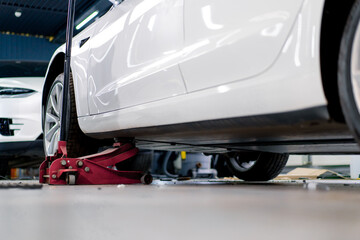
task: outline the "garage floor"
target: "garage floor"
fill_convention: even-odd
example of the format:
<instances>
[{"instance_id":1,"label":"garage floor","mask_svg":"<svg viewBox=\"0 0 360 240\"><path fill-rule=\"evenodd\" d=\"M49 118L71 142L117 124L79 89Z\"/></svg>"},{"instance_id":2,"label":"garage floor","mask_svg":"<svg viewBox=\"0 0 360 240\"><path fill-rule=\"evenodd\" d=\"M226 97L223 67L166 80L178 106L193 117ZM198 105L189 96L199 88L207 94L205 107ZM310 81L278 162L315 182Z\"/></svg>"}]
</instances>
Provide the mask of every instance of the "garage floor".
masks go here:
<instances>
[{"instance_id":1,"label":"garage floor","mask_svg":"<svg viewBox=\"0 0 360 240\"><path fill-rule=\"evenodd\" d=\"M305 185L302 181L294 182L280 182L251 184L237 181L226 182L222 181L163 181L157 180L151 185L77 186L39 186L36 181L10 182L0 180L0 225L1 239L169 239L338 239L359 239L360 215L360 181L308 181Z\"/></svg>"}]
</instances>

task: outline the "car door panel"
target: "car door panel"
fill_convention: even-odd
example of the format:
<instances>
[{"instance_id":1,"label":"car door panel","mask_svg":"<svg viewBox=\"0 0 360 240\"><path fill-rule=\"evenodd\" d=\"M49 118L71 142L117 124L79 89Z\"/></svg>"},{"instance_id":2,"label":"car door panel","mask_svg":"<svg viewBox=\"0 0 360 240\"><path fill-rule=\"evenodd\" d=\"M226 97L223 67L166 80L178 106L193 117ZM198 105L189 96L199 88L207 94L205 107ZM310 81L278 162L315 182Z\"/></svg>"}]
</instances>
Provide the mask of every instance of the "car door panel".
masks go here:
<instances>
[{"instance_id":1,"label":"car door panel","mask_svg":"<svg viewBox=\"0 0 360 240\"><path fill-rule=\"evenodd\" d=\"M121 109L186 93L185 85L178 64L184 41L183 30L183 0L129 0L123 2L108 13L97 25L94 38L91 42L91 50L89 74L89 102L90 114L96 114Z\"/></svg>"},{"instance_id":2,"label":"car door panel","mask_svg":"<svg viewBox=\"0 0 360 240\"><path fill-rule=\"evenodd\" d=\"M272 65L280 53L287 39L302 6L303 0L251 0L185 0L185 45L184 58L180 66L188 91L191 92L259 75Z\"/></svg>"},{"instance_id":3,"label":"car door panel","mask_svg":"<svg viewBox=\"0 0 360 240\"><path fill-rule=\"evenodd\" d=\"M74 81L74 88L76 99L77 112L78 116L84 116L89 115L89 110L87 102L88 78L88 71L85 70L89 68L89 56L90 54L89 49L90 49L88 41L84 42L80 42L84 39L88 39L89 40L92 36L94 29L94 25L87 28L73 39L71 64L72 68L72 73Z\"/></svg>"}]
</instances>

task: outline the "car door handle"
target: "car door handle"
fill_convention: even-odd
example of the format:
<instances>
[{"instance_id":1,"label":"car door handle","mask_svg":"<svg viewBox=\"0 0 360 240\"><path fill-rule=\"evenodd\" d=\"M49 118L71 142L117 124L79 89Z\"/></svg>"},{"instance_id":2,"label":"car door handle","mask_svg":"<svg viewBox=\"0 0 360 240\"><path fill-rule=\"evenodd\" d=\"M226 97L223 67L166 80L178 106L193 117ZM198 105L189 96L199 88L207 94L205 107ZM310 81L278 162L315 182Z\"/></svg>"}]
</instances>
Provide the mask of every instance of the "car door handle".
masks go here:
<instances>
[{"instance_id":1,"label":"car door handle","mask_svg":"<svg viewBox=\"0 0 360 240\"><path fill-rule=\"evenodd\" d=\"M79 44L80 49L90 38L91 37L87 37L87 38L81 40Z\"/></svg>"}]
</instances>

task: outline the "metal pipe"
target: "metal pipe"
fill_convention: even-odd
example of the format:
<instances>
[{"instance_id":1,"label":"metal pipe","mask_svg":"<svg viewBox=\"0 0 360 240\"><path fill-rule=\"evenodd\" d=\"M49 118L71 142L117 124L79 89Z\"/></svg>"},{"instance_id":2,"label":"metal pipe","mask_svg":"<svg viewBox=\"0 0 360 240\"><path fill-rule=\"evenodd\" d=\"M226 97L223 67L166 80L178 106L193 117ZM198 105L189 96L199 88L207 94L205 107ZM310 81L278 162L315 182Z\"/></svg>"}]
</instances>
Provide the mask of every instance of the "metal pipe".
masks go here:
<instances>
[{"instance_id":1,"label":"metal pipe","mask_svg":"<svg viewBox=\"0 0 360 240\"><path fill-rule=\"evenodd\" d=\"M67 139L66 133L67 125L67 114L69 89L70 71L71 52L73 32L74 26L75 4L76 0L69 0L68 5L67 23L66 36L65 62L64 63L64 75L63 98L62 109L61 122L60 141L66 141Z\"/></svg>"},{"instance_id":2,"label":"metal pipe","mask_svg":"<svg viewBox=\"0 0 360 240\"><path fill-rule=\"evenodd\" d=\"M173 174L172 174L167 170L167 166L169 161L172 154L172 152L170 151L168 151L165 156L164 158L163 165L163 171L166 175L167 176L172 178L176 178L180 176L179 175Z\"/></svg>"}]
</instances>

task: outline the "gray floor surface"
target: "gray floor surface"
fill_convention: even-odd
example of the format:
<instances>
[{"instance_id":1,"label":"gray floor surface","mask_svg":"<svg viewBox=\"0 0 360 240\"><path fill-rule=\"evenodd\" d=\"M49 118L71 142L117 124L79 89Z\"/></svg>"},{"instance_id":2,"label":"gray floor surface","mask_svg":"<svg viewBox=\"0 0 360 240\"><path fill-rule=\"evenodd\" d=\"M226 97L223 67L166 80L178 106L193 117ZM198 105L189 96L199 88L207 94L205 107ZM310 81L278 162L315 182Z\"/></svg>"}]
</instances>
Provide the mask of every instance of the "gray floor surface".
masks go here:
<instances>
[{"instance_id":1,"label":"gray floor surface","mask_svg":"<svg viewBox=\"0 0 360 240\"><path fill-rule=\"evenodd\" d=\"M305 184L301 181L295 182L279 181L281 182L251 184L242 182L206 181L158 181L151 185L73 186L39 186L33 181L14 182L0 181L0 239L88 239L208 239L330 239L360 239L360 181L309 181Z\"/></svg>"}]
</instances>

